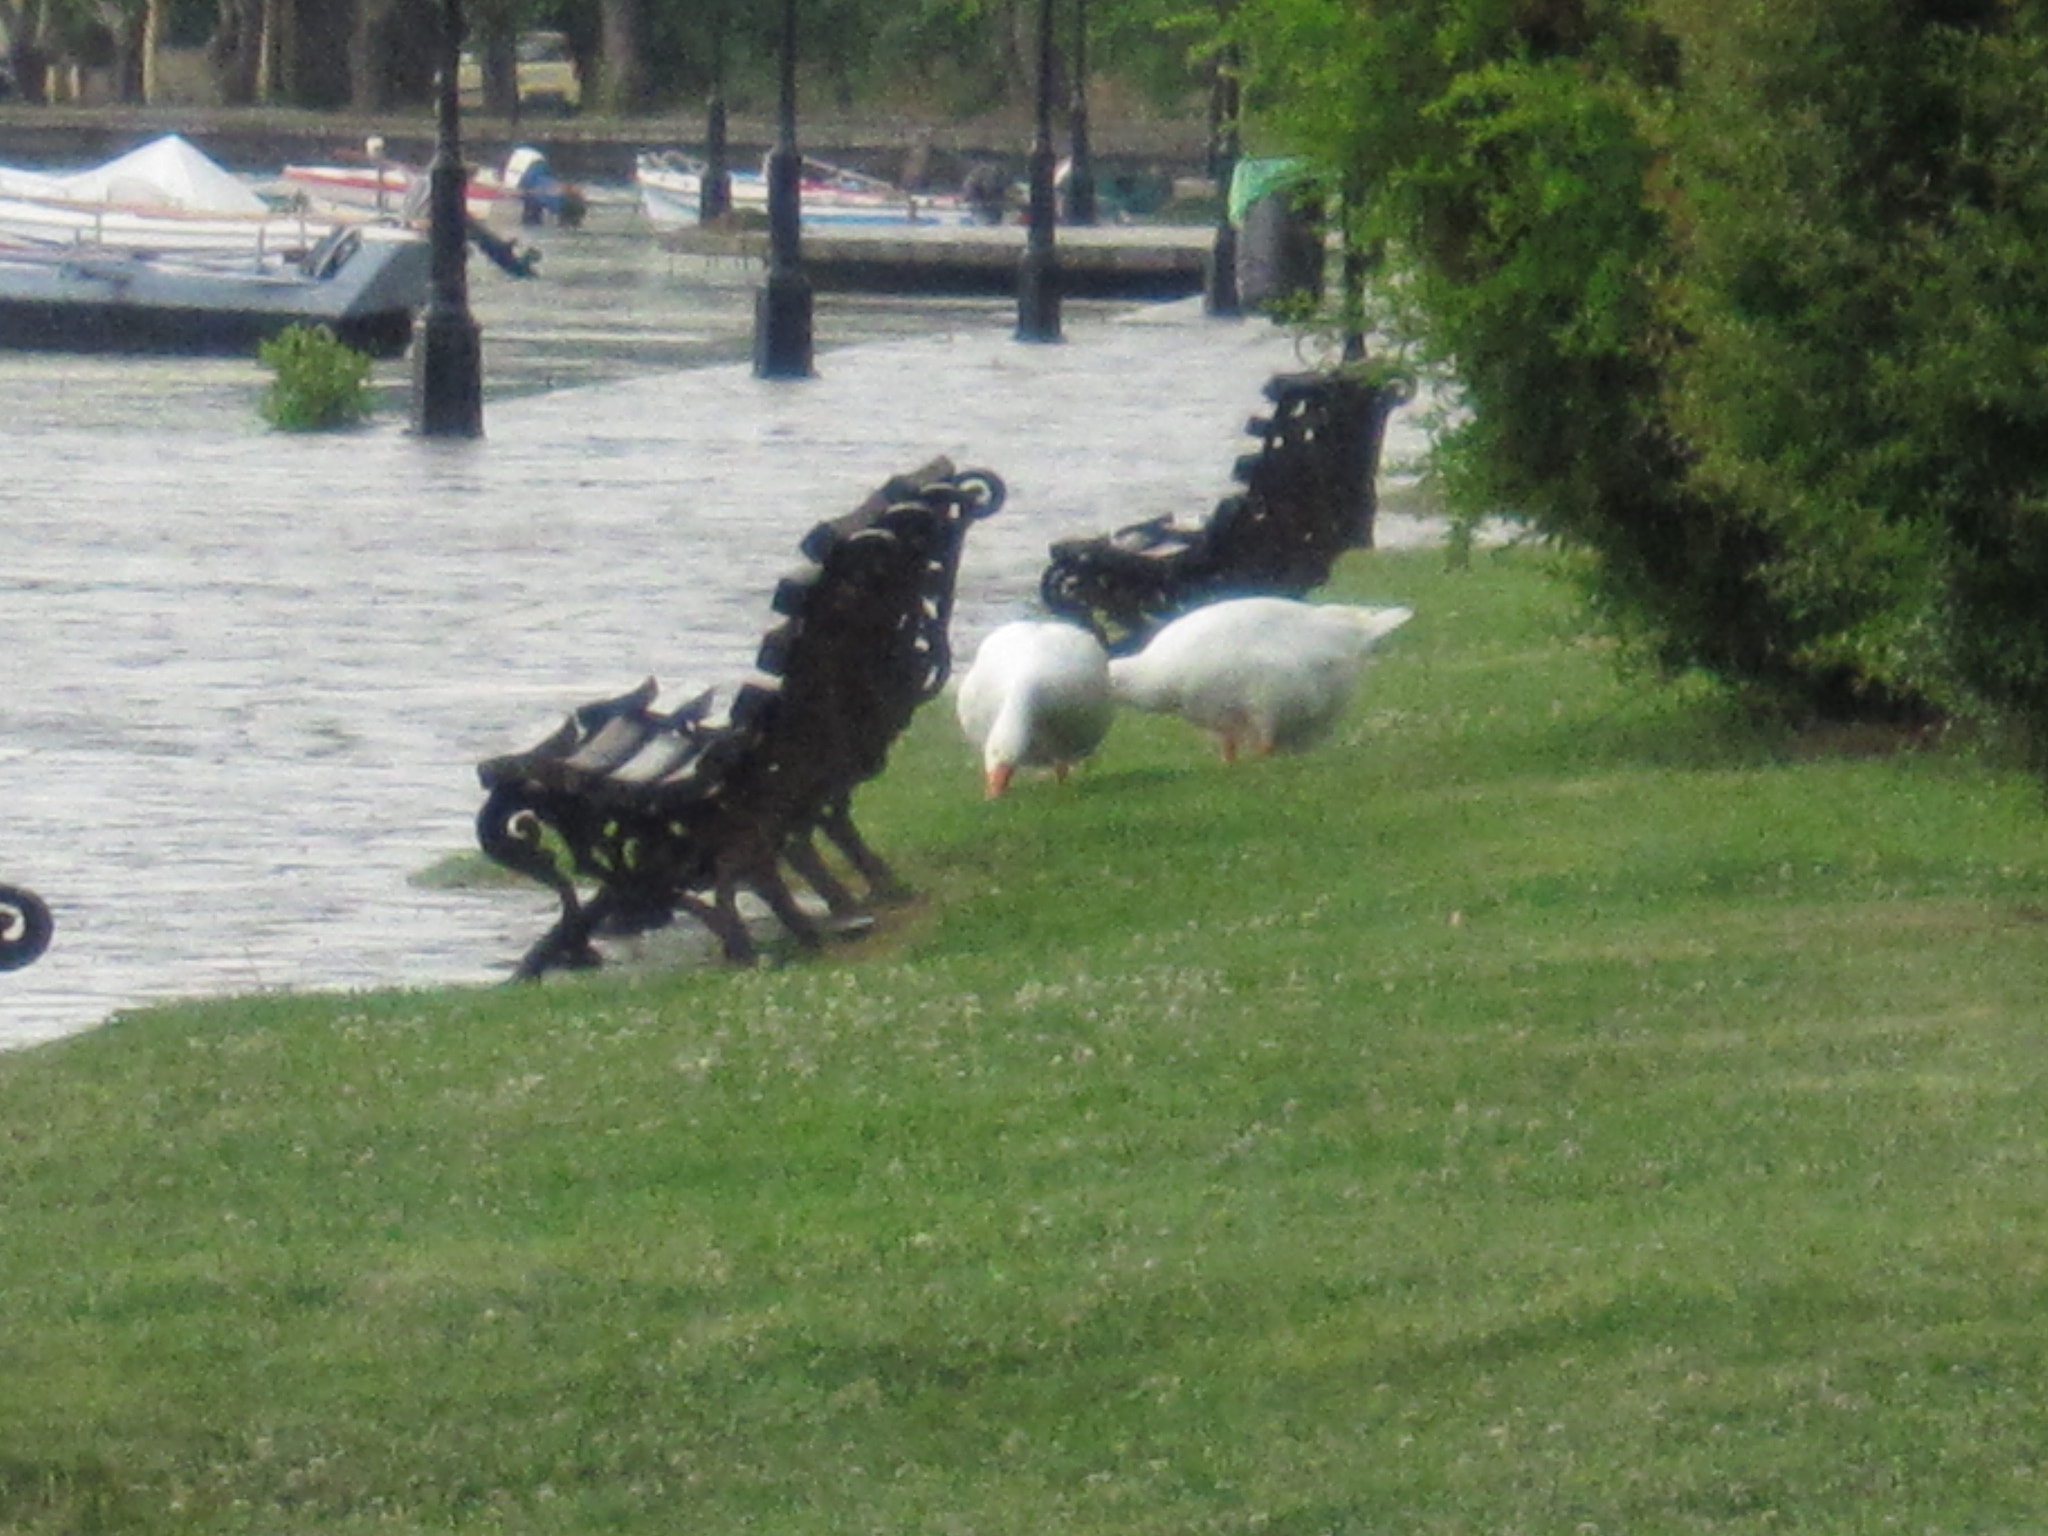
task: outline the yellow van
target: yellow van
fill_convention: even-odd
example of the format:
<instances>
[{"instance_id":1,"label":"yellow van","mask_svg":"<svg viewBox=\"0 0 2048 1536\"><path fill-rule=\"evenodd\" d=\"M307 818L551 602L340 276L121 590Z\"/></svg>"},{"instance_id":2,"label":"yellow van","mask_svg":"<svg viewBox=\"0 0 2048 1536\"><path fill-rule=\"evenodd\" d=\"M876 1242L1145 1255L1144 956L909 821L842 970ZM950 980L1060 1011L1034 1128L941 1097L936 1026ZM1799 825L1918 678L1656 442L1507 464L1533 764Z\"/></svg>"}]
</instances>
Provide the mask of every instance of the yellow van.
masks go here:
<instances>
[{"instance_id":1,"label":"yellow van","mask_svg":"<svg viewBox=\"0 0 2048 1536\"><path fill-rule=\"evenodd\" d=\"M581 84L566 35L557 31L531 31L521 34L514 45L519 103L522 110L573 112L581 105ZM458 91L463 107L474 108L482 105L482 73L480 59L472 48L461 53L458 74Z\"/></svg>"}]
</instances>

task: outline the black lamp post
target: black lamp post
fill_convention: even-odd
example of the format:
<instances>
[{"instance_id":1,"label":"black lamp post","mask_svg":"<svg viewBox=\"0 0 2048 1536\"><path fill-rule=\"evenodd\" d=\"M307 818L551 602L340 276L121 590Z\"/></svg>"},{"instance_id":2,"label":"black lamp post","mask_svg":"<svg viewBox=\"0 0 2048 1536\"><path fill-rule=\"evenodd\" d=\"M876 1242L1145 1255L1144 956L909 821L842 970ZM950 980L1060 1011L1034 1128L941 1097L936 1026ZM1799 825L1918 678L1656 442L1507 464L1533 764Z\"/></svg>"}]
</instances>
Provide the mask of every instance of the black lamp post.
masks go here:
<instances>
[{"instance_id":1,"label":"black lamp post","mask_svg":"<svg viewBox=\"0 0 2048 1536\"><path fill-rule=\"evenodd\" d=\"M1031 153L1027 245L1019 268L1017 340L1028 342L1056 342L1061 340L1059 274L1055 238L1056 206L1051 94L1054 59L1053 0L1040 0L1035 138Z\"/></svg>"},{"instance_id":2,"label":"black lamp post","mask_svg":"<svg viewBox=\"0 0 2048 1536\"><path fill-rule=\"evenodd\" d=\"M726 14L722 4L713 15L712 60L712 87L707 109L706 161L700 188L699 222L708 224L727 213L731 205L731 185L728 158L728 131L727 108L723 93Z\"/></svg>"},{"instance_id":3,"label":"black lamp post","mask_svg":"<svg viewBox=\"0 0 2048 1536\"><path fill-rule=\"evenodd\" d=\"M1364 328L1364 296L1369 261L1366 253L1356 245L1352 229L1345 228L1341 263L1344 315L1343 361L1353 364L1366 357L1366 338ZM1344 181L1343 208L1346 224L1350 223L1363 203L1362 178L1353 173Z\"/></svg>"},{"instance_id":4,"label":"black lamp post","mask_svg":"<svg viewBox=\"0 0 2048 1536\"><path fill-rule=\"evenodd\" d=\"M770 259L763 287L757 292L754 361L755 376L767 379L802 378L812 376L812 288L801 266L800 207L801 158L796 143L796 88L797 0L785 0L781 55L780 102L777 138L767 162Z\"/></svg>"},{"instance_id":5,"label":"black lamp post","mask_svg":"<svg viewBox=\"0 0 2048 1536\"><path fill-rule=\"evenodd\" d=\"M464 29L460 0L443 0L444 33L438 85L438 133L436 153L429 169L431 276L429 297L415 337L414 429L423 436L475 438L482 434L480 332L468 306L466 184L468 179L460 148L458 84L459 52Z\"/></svg>"},{"instance_id":6,"label":"black lamp post","mask_svg":"<svg viewBox=\"0 0 2048 1536\"><path fill-rule=\"evenodd\" d=\"M1073 49L1070 107L1070 161L1067 188L1066 217L1070 225L1091 226L1098 222L1098 207L1089 131L1086 85L1087 77L1087 0L1075 0L1075 36Z\"/></svg>"},{"instance_id":7,"label":"black lamp post","mask_svg":"<svg viewBox=\"0 0 2048 1536\"><path fill-rule=\"evenodd\" d=\"M1237 51L1234 44L1226 48L1218 60L1213 103L1216 121L1211 153L1211 167L1220 202L1205 285L1205 312L1212 317L1233 318L1243 313L1236 278L1237 232L1230 219L1229 196L1239 154L1238 121L1240 106Z\"/></svg>"}]
</instances>

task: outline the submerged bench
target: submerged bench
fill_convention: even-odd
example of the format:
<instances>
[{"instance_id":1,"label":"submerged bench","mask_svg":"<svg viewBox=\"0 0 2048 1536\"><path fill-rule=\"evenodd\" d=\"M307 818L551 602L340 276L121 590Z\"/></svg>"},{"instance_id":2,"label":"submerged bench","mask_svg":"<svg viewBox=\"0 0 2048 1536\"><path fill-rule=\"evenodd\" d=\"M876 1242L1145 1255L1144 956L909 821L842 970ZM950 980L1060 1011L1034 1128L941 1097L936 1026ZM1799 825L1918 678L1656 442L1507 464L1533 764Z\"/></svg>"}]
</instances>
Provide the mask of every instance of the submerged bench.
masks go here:
<instances>
[{"instance_id":1,"label":"submerged bench","mask_svg":"<svg viewBox=\"0 0 2048 1536\"><path fill-rule=\"evenodd\" d=\"M487 797L476 822L480 846L495 862L549 886L560 900L560 916L519 962L515 975L531 980L552 968L598 965L594 935L644 932L686 913L708 929L731 961L751 960L756 948L737 900L744 891L760 898L795 941L814 947L822 931L785 879L785 869L809 886L836 922L863 921L863 903L833 870L817 841L822 834L864 883L869 903L899 897L903 886L858 833L850 813L853 791L883 770L888 751L918 706L938 693L950 673L949 623L959 559L968 526L1000 509L1005 487L987 470L957 471L943 458L887 482L851 514L816 525L799 545L807 565L778 584L771 605L782 620L764 636L755 664L762 677L741 685L720 717L713 690L664 713L652 678L626 694L582 706L540 745L478 766Z\"/></svg>"},{"instance_id":2,"label":"submerged bench","mask_svg":"<svg viewBox=\"0 0 2048 1536\"><path fill-rule=\"evenodd\" d=\"M1188 528L1167 516L1125 526L1105 536L1054 542L1040 588L1045 607L1093 629L1115 654L1135 651L1163 623L1189 608L1225 597L1257 595L1301 596L1326 581L1336 560L1349 548L1371 548L1376 504L1375 485L1387 417L1413 395L1405 378L1373 383L1339 371L1278 375L1264 387L1273 412L1250 422L1245 430L1261 440L1258 451L1239 457L1232 472L1244 489L1222 499L1206 522Z\"/></svg>"},{"instance_id":3,"label":"submerged bench","mask_svg":"<svg viewBox=\"0 0 2048 1536\"><path fill-rule=\"evenodd\" d=\"M0 972L22 969L44 954L52 938L54 926L49 908L34 892L23 887L0 883Z\"/></svg>"}]
</instances>

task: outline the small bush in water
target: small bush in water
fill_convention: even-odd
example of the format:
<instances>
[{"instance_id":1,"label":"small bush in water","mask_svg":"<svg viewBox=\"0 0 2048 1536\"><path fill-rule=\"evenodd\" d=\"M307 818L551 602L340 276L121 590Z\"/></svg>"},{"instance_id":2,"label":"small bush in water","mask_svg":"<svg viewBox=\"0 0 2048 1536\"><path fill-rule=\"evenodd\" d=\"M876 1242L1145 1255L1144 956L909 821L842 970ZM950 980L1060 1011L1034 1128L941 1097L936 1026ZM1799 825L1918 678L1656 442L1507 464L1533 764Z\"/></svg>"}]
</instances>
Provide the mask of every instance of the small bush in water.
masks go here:
<instances>
[{"instance_id":1,"label":"small bush in water","mask_svg":"<svg viewBox=\"0 0 2048 1536\"><path fill-rule=\"evenodd\" d=\"M259 347L259 360L276 374L262 403L261 414L275 428L298 431L330 430L356 425L369 416L371 359L339 341L331 329L324 326L292 326Z\"/></svg>"}]
</instances>

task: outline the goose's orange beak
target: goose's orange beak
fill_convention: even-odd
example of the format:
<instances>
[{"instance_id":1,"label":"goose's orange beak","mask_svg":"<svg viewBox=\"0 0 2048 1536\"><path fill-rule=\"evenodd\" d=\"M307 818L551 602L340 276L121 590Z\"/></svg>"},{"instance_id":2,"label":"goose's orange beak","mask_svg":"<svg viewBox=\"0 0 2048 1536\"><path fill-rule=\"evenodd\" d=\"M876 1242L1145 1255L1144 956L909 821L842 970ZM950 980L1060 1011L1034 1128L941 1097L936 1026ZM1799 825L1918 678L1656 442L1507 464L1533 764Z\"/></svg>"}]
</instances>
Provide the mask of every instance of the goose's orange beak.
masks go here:
<instances>
[{"instance_id":1,"label":"goose's orange beak","mask_svg":"<svg viewBox=\"0 0 2048 1536\"><path fill-rule=\"evenodd\" d=\"M999 798L1006 792L1014 773L1014 767L1009 764L998 764L988 767L985 776L985 798L989 800Z\"/></svg>"}]
</instances>

